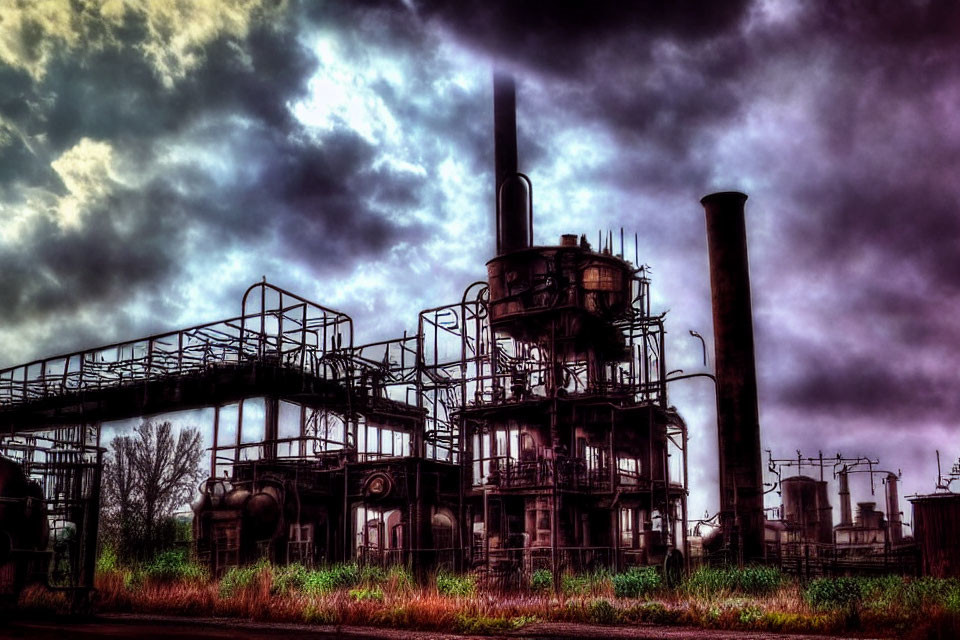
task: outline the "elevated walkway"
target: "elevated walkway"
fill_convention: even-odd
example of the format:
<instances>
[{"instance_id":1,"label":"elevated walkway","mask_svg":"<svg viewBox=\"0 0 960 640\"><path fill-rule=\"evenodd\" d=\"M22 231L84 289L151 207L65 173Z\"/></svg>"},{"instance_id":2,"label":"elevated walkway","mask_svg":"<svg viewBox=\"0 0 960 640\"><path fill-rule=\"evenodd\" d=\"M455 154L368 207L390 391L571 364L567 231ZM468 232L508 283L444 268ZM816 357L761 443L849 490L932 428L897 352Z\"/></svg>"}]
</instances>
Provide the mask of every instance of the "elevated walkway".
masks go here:
<instances>
[{"instance_id":1,"label":"elevated walkway","mask_svg":"<svg viewBox=\"0 0 960 640\"><path fill-rule=\"evenodd\" d=\"M350 409L354 379L374 365L354 356L352 319L346 314L309 301L265 282L252 285L243 296L240 316L143 338L47 358L0 370L0 431L27 431L57 424L100 421L210 405L260 393L275 393L291 397L311 397L313 401Z\"/></svg>"}]
</instances>

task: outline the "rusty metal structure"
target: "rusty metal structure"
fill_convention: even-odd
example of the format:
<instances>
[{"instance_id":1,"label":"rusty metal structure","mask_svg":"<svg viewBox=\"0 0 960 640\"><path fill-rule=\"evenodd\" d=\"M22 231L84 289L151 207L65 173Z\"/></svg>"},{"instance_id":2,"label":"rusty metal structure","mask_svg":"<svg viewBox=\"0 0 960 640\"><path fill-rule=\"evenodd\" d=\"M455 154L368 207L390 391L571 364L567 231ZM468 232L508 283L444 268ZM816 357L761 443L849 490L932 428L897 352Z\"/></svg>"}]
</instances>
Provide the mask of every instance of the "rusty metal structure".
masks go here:
<instances>
[{"instance_id":1,"label":"rusty metal structure","mask_svg":"<svg viewBox=\"0 0 960 640\"><path fill-rule=\"evenodd\" d=\"M747 196L738 192L721 192L706 196L700 201L705 210L710 270L714 329L720 486L720 550L727 560L740 563L763 560L764 555L763 467L761 459L760 438L750 287L745 225L744 206Z\"/></svg>"},{"instance_id":2,"label":"rusty metal structure","mask_svg":"<svg viewBox=\"0 0 960 640\"><path fill-rule=\"evenodd\" d=\"M65 425L34 425L39 428L3 435L0 439L0 597L13 598L27 583L42 582L53 588L67 591L82 599L92 585L97 553L97 527L99 519L99 497L102 450L98 445L99 429L85 423Z\"/></svg>"},{"instance_id":3,"label":"rusty metal structure","mask_svg":"<svg viewBox=\"0 0 960 640\"><path fill-rule=\"evenodd\" d=\"M264 557L277 562L405 564L418 571L439 567L476 570L503 585L542 567L553 572L646 564L663 565L674 578L683 570L686 547L686 425L668 402L664 315L652 313L647 270L624 259L623 236L617 253L612 232L595 249L582 237L565 234L555 246L534 244L532 184L517 169L515 91L511 77L495 76L496 206L496 254L487 264L488 281L470 284L459 301L420 312L415 332L371 344L355 345L351 317L263 281L244 292L238 316L189 328L41 360L0 371L0 450L13 479L0 482L1 576L9 574L11 586L45 573L47 582L83 592L92 588L103 454L99 433L104 422L199 408L212 409L208 476L192 506L197 554L216 571ZM50 535L22 531L9 523L32 508L33 517L50 525Z\"/></svg>"},{"instance_id":4,"label":"rusty metal structure","mask_svg":"<svg viewBox=\"0 0 960 640\"><path fill-rule=\"evenodd\" d=\"M782 498L781 506L766 520L765 541L767 562L777 564L786 570L808 575L821 574L917 573L918 569L917 549L912 539L903 537L898 491L899 475L879 468L879 461L865 457L845 457L838 453L835 458L824 458L822 451L815 457L804 458L798 450L796 458L775 459L769 454L768 471L775 478L768 493L777 490ZM859 501L854 519L851 502L850 479L851 474L866 474L870 483L870 496L874 495L879 481L884 487L885 510L878 512L875 501ZM839 524L835 525L825 470L830 470L837 483L840 506ZM811 475L803 475L804 467L809 467ZM795 475L783 477L786 470Z\"/></svg>"},{"instance_id":5,"label":"rusty metal structure","mask_svg":"<svg viewBox=\"0 0 960 640\"><path fill-rule=\"evenodd\" d=\"M459 301L419 312L415 330L393 339L356 345L351 317L262 280L245 291L236 317L0 370L0 595L35 579L83 595L93 587L103 453L100 436L103 423L199 408L210 410L208 477L199 487L193 507L196 552L216 572L265 557L275 562L403 564L418 572L439 568L477 571L492 583L508 587L536 570L548 569L556 581L563 572L657 564L674 580L689 562L687 498L687 427L667 396L669 382L704 376L716 383L720 473L718 535L703 544L711 562L791 562L802 555L837 564L839 549L867 531L881 532L885 551L901 541L896 475L887 474L887 522L863 503L853 524L846 476L867 459L836 459L841 486L841 525L834 528L822 467L820 481L800 475L780 481L784 502L780 520L765 520L743 193L723 192L704 197L714 318L716 375L667 373L665 314L652 312L648 269L625 259L622 229L618 252L612 231L591 246L585 236L562 235L557 244L535 244L532 181L518 170L514 82L509 76L494 74L495 254L486 264L487 279L468 285Z\"/></svg>"},{"instance_id":6,"label":"rusty metal structure","mask_svg":"<svg viewBox=\"0 0 960 640\"><path fill-rule=\"evenodd\" d=\"M960 578L960 507L960 493L951 490L951 484L960 480L960 459L954 464L946 477L942 475L940 467L940 454L937 450L938 474L936 492L929 494L909 497L913 511L913 527L914 537L919 547L923 574L944 578Z\"/></svg>"}]
</instances>

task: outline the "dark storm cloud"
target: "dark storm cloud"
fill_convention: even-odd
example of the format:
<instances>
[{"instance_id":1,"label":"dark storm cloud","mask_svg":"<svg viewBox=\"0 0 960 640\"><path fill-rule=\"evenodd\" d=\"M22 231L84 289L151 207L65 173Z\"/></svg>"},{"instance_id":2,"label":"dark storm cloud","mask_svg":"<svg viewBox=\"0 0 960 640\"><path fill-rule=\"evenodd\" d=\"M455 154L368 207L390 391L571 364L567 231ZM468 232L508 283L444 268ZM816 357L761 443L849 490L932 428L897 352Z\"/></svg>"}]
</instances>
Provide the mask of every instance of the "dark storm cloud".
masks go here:
<instances>
[{"instance_id":1,"label":"dark storm cloud","mask_svg":"<svg viewBox=\"0 0 960 640\"><path fill-rule=\"evenodd\" d=\"M809 272L810 289L827 320L808 327L811 335L805 342L776 344L771 334L771 357L800 358L795 375L771 385L770 399L803 412L874 416L876 430L898 430L904 422L953 423L960 407L954 391L960 382L960 325L949 320L960 296L960 217L960 186L953 177L960 168L960 137L951 103L960 84L960 11L955 3L934 2L870 6L831 3L801 17L800 28L813 35L810 44L828 53L830 82L821 84L812 119L819 127L810 141L811 157L799 159L783 195L791 210L781 225L789 250L768 266L781 270L801 268Z\"/></svg>"},{"instance_id":2,"label":"dark storm cloud","mask_svg":"<svg viewBox=\"0 0 960 640\"><path fill-rule=\"evenodd\" d=\"M50 217L39 216L14 244L0 254L0 301L8 325L49 319L50 315L113 305L113 314L104 318L101 341L112 332L107 326L126 323L121 305L136 292L152 291L155 299L191 265L207 260L216 272L218 258L231 248L314 264L320 270L343 272L364 256L403 240L408 232L387 219L390 208L419 206L422 178L373 166L377 149L352 131L340 128L314 139L292 115L289 104L306 96L308 79L318 68L318 60L299 40L298 11L252 23L244 38L220 34L193 52L199 62L172 83L165 83L155 63L139 47L147 36L146 16L130 10L121 26L110 30L100 22L76 19L82 34L78 44L55 41L42 79L36 81L25 72L0 65L0 116L15 128L3 131L6 143L0 164L0 187L7 205L23 205L24 190L42 188L57 197L68 193L50 162L85 139L113 145L126 173L148 178L133 187L111 182L106 198L84 206L81 226L64 230ZM185 147L199 152L211 148L223 154L213 167L180 154L171 159L170 150ZM21 35L29 52L39 49L29 24ZM200 243L187 243L188 233L201 237ZM277 237L289 243L277 248Z\"/></svg>"},{"instance_id":3,"label":"dark storm cloud","mask_svg":"<svg viewBox=\"0 0 960 640\"><path fill-rule=\"evenodd\" d=\"M567 175L558 188L582 188L605 205L580 213L590 235L598 225L639 227L644 258L656 268L653 286L671 312L670 360L690 370L700 366L699 344L685 350L685 330L696 327L709 339L709 299L700 195L717 188L746 188L763 412L785 420L763 424L765 447L829 449L830 432L801 429L803 420L832 415L869 418L875 433L892 434L906 422L953 424L959 407L951 392L960 382L959 280L960 124L960 7L951 2L692 3L446 2L413 0L412 9L400 2L293 2L283 14L255 17L244 36L220 35L199 45L196 65L168 84L140 47L148 26L135 11L117 28L86 20L80 44L54 43L43 79L0 64L0 198L7 207L23 206L34 189L61 196L68 190L49 163L85 138L109 143L138 184L117 183L87 212L82 229L66 230L43 218L0 255L0 302L7 325L46 322L48 336L35 355L142 334L148 322L162 323L191 302L176 292L217 276L228 256L243 255L243 281L259 278L261 270L302 271L330 292L341 288L352 270L378 264L399 244L408 244L418 271L400 263L387 290L354 292L358 327L377 326L447 300L438 292L482 276L484 255L468 256L474 229L490 227L488 217L469 226L471 238L446 238L439 229L448 221L489 215L491 201L454 209L437 168L448 157L467 175L453 190L489 180L492 151L490 87L449 82L447 54L469 55L477 69L496 59L518 75L521 167L532 173ZM315 129L296 121L290 106L311 95L310 76L332 72L305 43L315 34L332 34L341 57L362 71L384 51L402 79L358 72L349 90L379 100L404 135L383 162L384 140L352 130L341 113ZM567 156L558 136L573 129L603 159L592 164ZM122 309L126 294L145 291L157 310L142 321ZM905 466L914 463L876 438L864 438L872 451ZM547 194L534 182L538 230L547 215L539 204L551 196L567 207L570 194ZM70 325L69 319L93 308L102 318L102 327ZM693 466L708 470L714 454L700 443ZM22 35L36 60L44 43L30 30ZM437 258L440 244L461 253ZM224 316L234 312L233 300L223 300ZM626 206L620 213L607 210L607 201Z\"/></svg>"},{"instance_id":4,"label":"dark storm cloud","mask_svg":"<svg viewBox=\"0 0 960 640\"><path fill-rule=\"evenodd\" d=\"M203 44L194 53L202 62L171 86L166 86L155 64L139 47L146 36L145 15L128 11L124 25L105 40L86 33L83 42L75 48L62 43L56 48L42 81L3 101L5 112L27 129L43 129L54 153L70 147L81 137L109 140L152 137L186 131L197 117L230 114L252 118L269 126L288 130L295 126L285 103L305 93L307 80L317 64L311 53L296 41L296 25L288 18L278 22L254 23L244 39L223 35Z\"/></svg>"},{"instance_id":5,"label":"dark storm cloud","mask_svg":"<svg viewBox=\"0 0 960 640\"><path fill-rule=\"evenodd\" d=\"M372 169L377 149L353 133L341 132L326 136L321 147L284 140L268 152L270 161L261 177L242 199L262 223L276 228L285 248L305 262L330 272L343 272L364 256L376 253L416 232L416 227L401 228L375 212L374 208L389 211L395 207L415 207L421 204L422 177L393 172L386 168Z\"/></svg>"},{"instance_id":6,"label":"dark storm cloud","mask_svg":"<svg viewBox=\"0 0 960 640\"><path fill-rule=\"evenodd\" d=\"M905 369L902 358L892 358L886 362L876 358L840 357L825 351L803 354L802 358L794 361L800 374L796 380L783 382L780 397L781 402L808 416L831 416L835 418L863 418L876 420L875 427L882 430L887 423L893 423L898 430L905 424L921 420L938 420L956 415L960 410L960 401L956 393L956 382L939 376L918 374Z\"/></svg>"},{"instance_id":7,"label":"dark storm cloud","mask_svg":"<svg viewBox=\"0 0 960 640\"><path fill-rule=\"evenodd\" d=\"M694 198L712 189L759 183L748 205L752 247L758 353L764 358L761 405L773 416L869 418L876 432L896 433L908 422L922 435L925 424L953 424L960 406L954 392L960 381L960 325L950 320L957 311L960 282L960 182L960 123L955 113L960 84L960 6L951 2L886 3L832 2L800 4L712 3L695 12L682 3L644 6L543 3L417 3L420 16L441 25L458 40L522 74L538 77L544 87L537 116L556 114L605 127L619 146L611 162L579 173L578 180L617 192L661 198L689 193L692 215L662 209L646 213L645 236L684 250L704 251ZM828 432L795 431L790 423L766 423L764 437L768 446L830 447L812 437L829 437ZM701 281L701 260L673 260L674 283ZM893 458L916 454L888 450L875 441L872 451ZM732 131L741 133L719 154L717 141ZM803 116L781 119L764 117L793 110ZM695 326L710 323L707 315L685 319ZM794 287L789 298L779 288L788 279ZM913 466L920 460L897 459L895 463Z\"/></svg>"},{"instance_id":8,"label":"dark storm cloud","mask_svg":"<svg viewBox=\"0 0 960 640\"><path fill-rule=\"evenodd\" d=\"M607 59L613 72L643 62L646 54L642 45L661 37L683 42L693 42L710 38L740 24L749 3L742 0L727 2L624 3L612 2L556 2L545 0L526 2L485 2L481 0L454 3L428 0L416 3L419 14L427 20L435 20L453 30L459 38L492 56L560 76L596 71L591 64L599 53L627 44L640 45L622 49L616 59Z\"/></svg>"},{"instance_id":9,"label":"dark storm cloud","mask_svg":"<svg viewBox=\"0 0 960 640\"><path fill-rule=\"evenodd\" d=\"M187 206L169 185L159 182L136 190L119 190L92 210L82 231L61 230L53 220L44 217L37 220L17 247L0 253L0 308L5 309L4 322L17 323L33 318L38 319L54 314L75 312L92 303L104 304L120 301L136 292L138 287L148 287L174 271L172 249L179 241Z\"/></svg>"},{"instance_id":10,"label":"dark storm cloud","mask_svg":"<svg viewBox=\"0 0 960 640\"><path fill-rule=\"evenodd\" d=\"M471 2L455 3L425 2L417 5L421 15L450 29L457 38L504 65L544 75L550 84L550 100L586 122L602 122L611 127L624 145L644 145L659 155L660 162L675 162L687 153L693 140L708 125L733 117L743 99L731 80L750 71L750 50L742 39L743 22L748 14L749 2L614 3L538 2L504 3ZM624 184L643 176L654 181L665 177L641 164L623 166Z\"/></svg>"}]
</instances>

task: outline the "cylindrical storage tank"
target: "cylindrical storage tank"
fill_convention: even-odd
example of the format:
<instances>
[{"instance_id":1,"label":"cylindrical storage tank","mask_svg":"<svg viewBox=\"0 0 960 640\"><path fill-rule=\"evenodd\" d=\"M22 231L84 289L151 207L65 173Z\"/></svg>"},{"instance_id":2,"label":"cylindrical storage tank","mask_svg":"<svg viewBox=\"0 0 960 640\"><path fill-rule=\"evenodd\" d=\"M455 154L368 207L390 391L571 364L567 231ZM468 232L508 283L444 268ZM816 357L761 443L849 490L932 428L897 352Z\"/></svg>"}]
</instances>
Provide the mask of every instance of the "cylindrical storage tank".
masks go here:
<instances>
[{"instance_id":1,"label":"cylindrical storage tank","mask_svg":"<svg viewBox=\"0 0 960 640\"><path fill-rule=\"evenodd\" d=\"M830 544L833 540L833 530L832 507L829 501L828 492L828 484L824 481L816 481L817 494L817 516L818 522L817 537L817 541L823 544Z\"/></svg>"},{"instance_id":2,"label":"cylindrical storage tank","mask_svg":"<svg viewBox=\"0 0 960 640\"><path fill-rule=\"evenodd\" d=\"M580 271L580 277L584 294L583 306L586 311L603 316L614 316L622 312L631 302L631 269L628 264L618 259L597 254L585 255Z\"/></svg>"},{"instance_id":3,"label":"cylindrical storage tank","mask_svg":"<svg viewBox=\"0 0 960 640\"><path fill-rule=\"evenodd\" d=\"M705 210L709 257L715 344L715 360L718 400L718 430L720 483L720 517L726 545L738 545L744 560L756 560L763 556L764 523L762 474L751 300L744 214L745 193L721 192L706 196L700 201ZM739 531L739 540L734 539L733 531Z\"/></svg>"},{"instance_id":4,"label":"cylindrical storage tank","mask_svg":"<svg viewBox=\"0 0 960 640\"><path fill-rule=\"evenodd\" d=\"M913 531L915 540L921 552L923 574L943 578L960 578L960 494L940 493L910 498L913 508Z\"/></svg>"},{"instance_id":5,"label":"cylindrical storage tank","mask_svg":"<svg viewBox=\"0 0 960 640\"><path fill-rule=\"evenodd\" d=\"M259 541L270 539L276 534L281 519L282 511L278 492L272 487L266 487L250 496L244 507L245 515L244 532L250 540Z\"/></svg>"},{"instance_id":6,"label":"cylindrical storage tank","mask_svg":"<svg viewBox=\"0 0 960 640\"><path fill-rule=\"evenodd\" d=\"M873 529L878 530L883 529L883 514L876 510L876 502L859 502L857 505L857 526L864 529Z\"/></svg>"},{"instance_id":7,"label":"cylindrical storage tank","mask_svg":"<svg viewBox=\"0 0 960 640\"><path fill-rule=\"evenodd\" d=\"M783 519L790 525L797 528L803 541L813 542L818 540L818 483L814 479L804 476L795 476L781 480L781 487L783 506Z\"/></svg>"}]
</instances>

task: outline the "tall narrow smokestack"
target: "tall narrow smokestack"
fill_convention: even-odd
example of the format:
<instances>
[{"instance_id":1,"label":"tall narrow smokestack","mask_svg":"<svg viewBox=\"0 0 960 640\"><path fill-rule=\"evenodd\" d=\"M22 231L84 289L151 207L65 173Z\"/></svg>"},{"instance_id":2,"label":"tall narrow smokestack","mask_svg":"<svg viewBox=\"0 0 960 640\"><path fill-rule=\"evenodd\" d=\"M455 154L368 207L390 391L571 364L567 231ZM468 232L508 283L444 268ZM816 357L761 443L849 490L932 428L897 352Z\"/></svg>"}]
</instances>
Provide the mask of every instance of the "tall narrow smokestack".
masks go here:
<instances>
[{"instance_id":1,"label":"tall narrow smokestack","mask_svg":"<svg viewBox=\"0 0 960 640\"><path fill-rule=\"evenodd\" d=\"M849 480L847 467L845 465L843 469L838 475L839 483L839 493L841 513L840 522L841 526L852 526L852 510L849 486Z\"/></svg>"},{"instance_id":2,"label":"tall narrow smokestack","mask_svg":"<svg viewBox=\"0 0 960 640\"><path fill-rule=\"evenodd\" d=\"M762 475L751 301L744 215L746 195L738 192L721 192L706 196L700 201L705 209L711 280L718 403L721 526L725 544L744 561L763 558L764 527Z\"/></svg>"},{"instance_id":3,"label":"tall narrow smokestack","mask_svg":"<svg viewBox=\"0 0 960 640\"><path fill-rule=\"evenodd\" d=\"M886 497L888 532L889 532L888 538L891 545L899 545L902 539L902 527L899 508L898 485L898 477L892 473L888 473L886 480Z\"/></svg>"},{"instance_id":4,"label":"tall narrow smokestack","mask_svg":"<svg viewBox=\"0 0 960 640\"><path fill-rule=\"evenodd\" d=\"M494 88L495 188L497 235L497 256L531 246L531 231L529 221L528 192L526 183L517 176L518 166L515 81L511 75L495 71L493 80Z\"/></svg>"}]
</instances>

